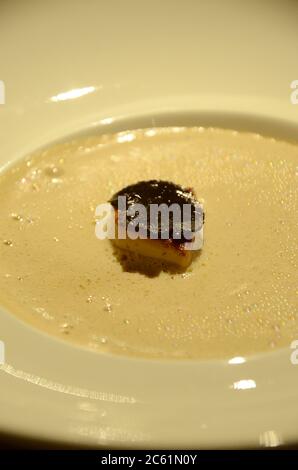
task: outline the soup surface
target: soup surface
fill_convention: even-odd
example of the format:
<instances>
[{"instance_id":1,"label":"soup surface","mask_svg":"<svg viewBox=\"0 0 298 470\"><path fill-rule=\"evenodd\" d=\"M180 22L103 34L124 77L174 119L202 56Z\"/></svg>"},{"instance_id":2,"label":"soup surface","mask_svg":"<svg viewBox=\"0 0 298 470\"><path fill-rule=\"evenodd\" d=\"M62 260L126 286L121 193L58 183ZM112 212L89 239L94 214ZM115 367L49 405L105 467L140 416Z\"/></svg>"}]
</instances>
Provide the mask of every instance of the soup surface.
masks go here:
<instances>
[{"instance_id":1,"label":"soup surface","mask_svg":"<svg viewBox=\"0 0 298 470\"><path fill-rule=\"evenodd\" d=\"M289 345L293 339L298 339L297 282L297 178L298 146L257 135L209 128L165 128L140 130L105 136L88 137L57 145L21 161L0 175L0 304L23 320L51 334L96 350L143 357L189 358L222 358L248 355ZM205 209L204 247L185 273L164 269L151 273L130 269L118 260L110 240L98 240L95 235L95 206L109 200L113 194L126 185L149 179L169 180L186 187L192 187Z\"/></svg>"}]
</instances>

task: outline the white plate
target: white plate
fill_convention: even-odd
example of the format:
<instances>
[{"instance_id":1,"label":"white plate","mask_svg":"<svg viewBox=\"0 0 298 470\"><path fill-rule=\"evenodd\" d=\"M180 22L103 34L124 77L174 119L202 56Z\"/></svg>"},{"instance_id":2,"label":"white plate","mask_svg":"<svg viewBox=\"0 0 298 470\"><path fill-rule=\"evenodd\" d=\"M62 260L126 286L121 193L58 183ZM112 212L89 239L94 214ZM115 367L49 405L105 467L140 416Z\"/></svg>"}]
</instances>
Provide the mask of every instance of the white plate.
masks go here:
<instances>
[{"instance_id":1,"label":"white plate","mask_svg":"<svg viewBox=\"0 0 298 470\"><path fill-rule=\"evenodd\" d=\"M278 1L266 2L209 1L142 1L138 0L21 2L12 0L1 5L0 26L1 79L6 85L6 105L0 105L0 156L2 165L54 140L83 129L119 125L117 120L133 119L144 116L152 123L159 123L159 115L167 113L170 120L178 112L197 113L197 122L203 124L213 116L215 122L267 132L271 129L291 135L298 126L298 107L290 102L290 83L297 78L297 3ZM138 360L98 354L61 342L27 326L12 315L0 311L0 339L6 344L6 363L0 367L0 432L68 443L104 446L149 447L211 447L274 446L295 441L297 437L298 407L298 366L291 365L289 349L252 357L239 364L234 361L179 362ZM266 118L278 120L266 126ZM223 112L229 117L222 121ZM245 116L237 120L235 114Z\"/></svg>"}]
</instances>

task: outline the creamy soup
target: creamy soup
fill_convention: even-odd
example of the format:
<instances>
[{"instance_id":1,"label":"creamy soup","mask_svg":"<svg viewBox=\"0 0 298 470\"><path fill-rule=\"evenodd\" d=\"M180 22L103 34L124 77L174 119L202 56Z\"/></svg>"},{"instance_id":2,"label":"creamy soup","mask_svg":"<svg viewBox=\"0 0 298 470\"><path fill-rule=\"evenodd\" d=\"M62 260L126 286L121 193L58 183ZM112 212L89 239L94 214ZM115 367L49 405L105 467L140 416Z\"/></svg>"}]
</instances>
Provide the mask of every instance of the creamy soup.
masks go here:
<instances>
[{"instance_id":1,"label":"creamy soup","mask_svg":"<svg viewBox=\"0 0 298 470\"><path fill-rule=\"evenodd\" d=\"M297 178L298 146L258 135L215 129L191 128L165 128L140 130L107 136L89 137L54 146L17 163L0 175L0 303L9 311L30 324L60 338L100 351L144 357L185 358L222 358L247 355L290 345L291 340L298 339L297 285ZM116 254L110 241L97 239L95 235L95 210L97 205L110 199L112 195L126 185L149 179L163 179L193 188L205 211L204 246L185 273L165 268L150 271L129 269Z\"/></svg>"}]
</instances>

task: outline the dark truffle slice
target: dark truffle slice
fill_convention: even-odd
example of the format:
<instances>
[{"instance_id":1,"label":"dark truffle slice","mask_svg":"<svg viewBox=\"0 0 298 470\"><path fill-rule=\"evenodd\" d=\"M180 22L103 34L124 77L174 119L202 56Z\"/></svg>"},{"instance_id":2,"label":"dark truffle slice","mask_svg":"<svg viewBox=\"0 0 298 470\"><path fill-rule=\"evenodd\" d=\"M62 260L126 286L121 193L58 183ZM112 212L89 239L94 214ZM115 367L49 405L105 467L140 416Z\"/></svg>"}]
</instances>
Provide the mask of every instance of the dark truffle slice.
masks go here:
<instances>
[{"instance_id":1,"label":"dark truffle slice","mask_svg":"<svg viewBox=\"0 0 298 470\"><path fill-rule=\"evenodd\" d=\"M124 209L126 213L126 223L133 221L138 215L138 230L146 233L148 238L152 238L163 239L167 238L173 240L174 243L183 243L190 240L190 234L200 229L204 221L204 216L201 205L197 203L193 191L189 188L185 188L171 182L156 180L149 180L130 185L117 192L109 201L116 210L123 210L123 208L118 206L118 196L126 196L126 204ZM176 220L171 210L169 213L169 224L164 224L161 217L150 219L150 204L165 204L169 206L176 204L180 207L181 213L181 220ZM139 214L128 214L127 211L137 204L142 204L146 209L146 218L142 219ZM190 206L188 211L182 212L185 204ZM195 223L197 220L197 227Z\"/></svg>"}]
</instances>

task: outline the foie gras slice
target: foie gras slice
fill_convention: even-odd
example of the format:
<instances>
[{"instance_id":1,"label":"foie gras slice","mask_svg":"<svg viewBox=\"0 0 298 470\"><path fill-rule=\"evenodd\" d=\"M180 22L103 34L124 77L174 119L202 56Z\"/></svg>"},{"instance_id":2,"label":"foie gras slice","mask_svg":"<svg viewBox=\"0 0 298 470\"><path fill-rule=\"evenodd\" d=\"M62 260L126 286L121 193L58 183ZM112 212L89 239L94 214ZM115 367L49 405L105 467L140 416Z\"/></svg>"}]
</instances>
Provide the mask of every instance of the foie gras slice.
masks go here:
<instances>
[{"instance_id":1,"label":"foie gras slice","mask_svg":"<svg viewBox=\"0 0 298 470\"><path fill-rule=\"evenodd\" d=\"M184 188L171 182L155 180L142 181L124 188L115 194L110 200L114 213L116 227L114 245L121 249L138 254L146 258L153 258L165 263L173 264L185 269L189 266L195 252L202 248L203 242L203 230L204 214L202 206L196 200L193 190L189 188Z\"/></svg>"}]
</instances>

